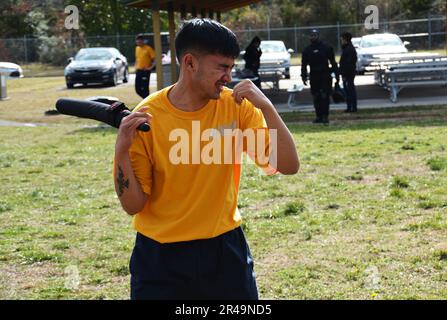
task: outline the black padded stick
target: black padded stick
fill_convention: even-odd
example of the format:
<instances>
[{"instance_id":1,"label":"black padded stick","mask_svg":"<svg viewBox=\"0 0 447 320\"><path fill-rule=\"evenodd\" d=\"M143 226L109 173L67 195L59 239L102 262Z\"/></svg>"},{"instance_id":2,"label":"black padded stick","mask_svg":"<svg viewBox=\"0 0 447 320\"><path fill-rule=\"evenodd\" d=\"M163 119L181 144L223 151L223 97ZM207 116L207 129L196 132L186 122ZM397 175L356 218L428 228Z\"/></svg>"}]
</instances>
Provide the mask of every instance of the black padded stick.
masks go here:
<instances>
[{"instance_id":1,"label":"black padded stick","mask_svg":"<svg viewBox=\"0 0 447 320\"><path fill-rule=\"evenodd\" d=\"M131 114L131 111L121 102L116 102L111 105L99 102L64 98L60 98L56 103L56 109L62 114L91 119L106 123L118 129L123 118ZM146 132L150 130L148 122L140 125L137 129Z\"/></svg>"}]
</instances>

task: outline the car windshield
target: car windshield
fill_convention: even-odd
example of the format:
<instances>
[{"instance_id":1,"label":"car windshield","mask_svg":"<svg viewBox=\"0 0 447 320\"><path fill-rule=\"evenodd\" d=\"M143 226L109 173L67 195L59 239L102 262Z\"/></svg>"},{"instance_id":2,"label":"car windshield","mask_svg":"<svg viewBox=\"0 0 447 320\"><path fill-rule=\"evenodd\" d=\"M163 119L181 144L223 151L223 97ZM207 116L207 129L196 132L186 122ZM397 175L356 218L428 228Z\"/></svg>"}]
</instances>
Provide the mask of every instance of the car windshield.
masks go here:
<instances>
[{"instance_id":1,"label":"car windshield","mask_svg":"<svg viewBox=\"0 0 447 320\"><path fill-rule=\"evenodd\" d=\"M263 53L281 52L285 52L286 50L286 49L283 43L279 42L272 42L264 43L266 42L261 42L261 49Z\"/></svg>"},{"instance_id":2,"label":"car windshield","mask_svg":"<svg viewBox=\"0 0 447 320\"><path fill-rule=\"evenodd\" d=\"M79 61L94 60L108 60L112 58L112 54L109 51L105 50L82 50L75 56L75 60Z\"/></svg>"},{"instance_id":3,"label":"car windshield","mask_svg":"<svg viewBox=\"0 0 447 320\"><path fill-rule=\"evenodd\" d=\"M366 48L381 46L400 46L402 45L402 41L397 37L376 37L374 38L366 38L362 39L361 46L361 47Z\"/></svg>"}]
</instances>

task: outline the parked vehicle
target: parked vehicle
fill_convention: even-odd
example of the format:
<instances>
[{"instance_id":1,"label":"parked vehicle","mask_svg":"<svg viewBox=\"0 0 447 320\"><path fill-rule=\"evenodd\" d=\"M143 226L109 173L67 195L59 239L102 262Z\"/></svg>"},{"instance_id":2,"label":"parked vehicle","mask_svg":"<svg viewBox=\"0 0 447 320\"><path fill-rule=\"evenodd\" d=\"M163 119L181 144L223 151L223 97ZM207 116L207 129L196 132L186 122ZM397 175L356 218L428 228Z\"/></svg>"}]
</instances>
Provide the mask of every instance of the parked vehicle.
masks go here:
<instances>
[{"instance_id":1,"label":"parked vehicle","mask_svg":"<svg viewBox=\"0 0 447 320\"><path fill-rule=\"evenodd\" d=\"M287 49L283 41L276 41L267 40L261 41L260 48L261 46L262 54L260 60L261 63L259 71L261 73L272 73L280 71L286 79L290 79L290 74L291 54L295 51L292 49Z\"/></svg>"},{"instance_id":2,"label":"parked vehicle","mask_svg":"<svg viewBox=\"0 0 447 320\"><path fill-rule=\"evenodd\" d=\"M84 48L79 50L75 57L69 59L69 63L65 69L66 88L73 88L75 84L80 83L84 85L91 83L102 83L116 86L121 79L124 83L128 82L129 75L127 58L120 53L116 48L106 47L99 47L95 48Z\"/></svg>"},{"instance_id":3,"label":"parked vehicle","mask_svg":"<svg viewBox=\"0 0 447 320\"><path fill-rule=\"evenodd\" d=\"M14 78L18 78L23 77L23 72L22 68L18 65L14 63L8 62L0 62L0 73L5 76L9 78L9 77Z\"/></svg>"},{"instance_id":4,"label":"parked vehicle","mask_svg":"<svg viewBox=\"0 0 447 320\"><path fill-rule=\"evenodd\" d=\"M358 59L357 64L357 71L362 74L366 71L368 66L374 61L374 55L385 54L395 54L408 53L406 46L410 44L409 42L403 42L398 35L394 34L384 33L386 34L379 34L367 35L362 37L359 44L357 48Z\"/></svg>"},{"instance_id":5,"label":"parked vehicle","mask_svg":"<svg viewBox=\"0 0 447 320\"><path fill-rule=\"evenodd\" d=\"M361 40L361 37L354 37L356 38L352 38L351 41L353 45L356 49L359 48Z\"/></svg>"}]
</instances>

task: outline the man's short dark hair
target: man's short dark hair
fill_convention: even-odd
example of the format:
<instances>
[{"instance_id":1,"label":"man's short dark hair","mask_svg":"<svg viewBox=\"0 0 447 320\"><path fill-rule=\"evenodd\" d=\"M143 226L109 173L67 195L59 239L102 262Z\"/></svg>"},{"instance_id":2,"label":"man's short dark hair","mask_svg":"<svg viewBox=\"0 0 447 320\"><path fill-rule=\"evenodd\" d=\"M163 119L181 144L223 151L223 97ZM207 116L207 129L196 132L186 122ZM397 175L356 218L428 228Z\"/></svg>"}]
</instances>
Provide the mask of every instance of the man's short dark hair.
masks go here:
<instances>
[{"instance_id":1,"label":"man's short dark hair","mask_svg":"<svg viewBox=\"0 0 447 320\"><path fill-rule=\"evenodd\" d=\"M144 35L143 34L139 34L136 36L136 40L144 40Z\"/></svg>"},{"instance_id":2,"label":"man's short dark hair","mask_svg":"<svg viewBox=\"0 0 447 320\"><path fill-rule=\"evenodd\" d=\"M176 47L176 52L179 62L186 53L193 51L203 54L218 54L227 57L237 58L240 53L240 48L235 34L229 29L216 21L208 19L200 19L198 18L187 21L183 24L176 37L175 43Z\"/></svg>"},{"instance_id":3,"label":"man's short dark hair","mask_svg":"<svg viewBox=\"0 0 447 320\"><path fill-rule=\"evenodd\" d=\"M348 32L343 32L345 33L342 33L341 37L345 40L349 42L350 41L352 40L352 34Z\"/></svg>"}]
</instances>

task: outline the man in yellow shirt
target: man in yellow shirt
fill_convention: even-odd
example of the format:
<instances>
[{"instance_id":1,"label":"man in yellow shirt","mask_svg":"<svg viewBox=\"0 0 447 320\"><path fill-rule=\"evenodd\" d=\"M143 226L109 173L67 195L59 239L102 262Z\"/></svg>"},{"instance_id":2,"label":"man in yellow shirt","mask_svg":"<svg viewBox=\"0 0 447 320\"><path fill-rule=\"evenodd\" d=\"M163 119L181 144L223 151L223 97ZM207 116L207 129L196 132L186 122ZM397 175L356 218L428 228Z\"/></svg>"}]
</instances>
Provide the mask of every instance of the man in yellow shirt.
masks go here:
<instances>
[{"instance_id":1,"label":"man in yellow shirt","mask_svg":"<svg viewBox=\"0 0 447 320\"><path fill-rule=\"evenodd\" d=\"M139 34L136 38L135 61L136 76L135 83L135 87L136 93L144 99L149 95L149 89L150 75L155 65L155 55L154 50L150 46L146 44L143 35Z\"/></svg>"},{"instance_id":2,"label":"man in yellow shirt","mask_svg":"<svg viewBox=\"0 0 447 320\"><path fill-rule=\"evenodd\" d=\"M130 260L131 299L258 299L252 256L241 227L241 218L237 205L241 167L240 154L245 151L268 173L295 174L299 168L299 160L292 136L269 99L249 80L244 80L231 90L224 87L231 79L231 71L240 50L234 33L219 23L208 19L194 19L183 24L176 37L177 56L180 62L180 76L177 83L151 95L140 103L132 114L122 120L116 143L114 164L115 188L123 209L133 217L133 227L137 230L136 243ZM150 122L150 132L137 132L136 127L145 122Z\"/></svg>"}]
</instances>

